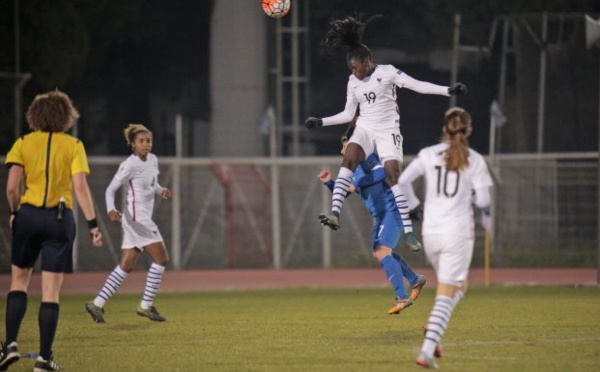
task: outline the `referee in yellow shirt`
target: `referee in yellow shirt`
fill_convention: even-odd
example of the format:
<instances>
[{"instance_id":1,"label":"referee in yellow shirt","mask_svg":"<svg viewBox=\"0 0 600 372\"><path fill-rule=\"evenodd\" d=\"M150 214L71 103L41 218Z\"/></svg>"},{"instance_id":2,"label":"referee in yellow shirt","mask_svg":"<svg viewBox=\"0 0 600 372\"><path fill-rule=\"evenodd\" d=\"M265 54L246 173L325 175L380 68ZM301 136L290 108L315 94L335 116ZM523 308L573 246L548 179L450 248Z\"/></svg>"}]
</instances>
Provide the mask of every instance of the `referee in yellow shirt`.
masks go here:
<instances>
[{"instance_id":1,"label":"referee in yellow shirt","mask_svg":"<svg viewBox=\"0 0 600 372\"><path fill-rule=\"evenodd\" d=\"M102 237L97 224L93 203L86 177L90 172L84 147L81 141L64 132L70 129L79 116L69 97L64 93L57 90L36 96L27 112L27 120L33 132L17 139L6 158L6 165L9 169L7 185L7 194L12 232L12 274L10 291L7 296L6 313L6 337L0 351L0 370L5 370L20 358L17 341L20 326L27 310L27 291L33 267L41 254L42 286L42 300L39 310L38 319L40 335L40 351L33 371L62 371L61 367L53 361L52 347L59 317L59 296L64 274L73 272L72 251L76 228L72 211L73 203L73 190L87 222L93 246L102 246ZM22 179L25 185L23 195L19 192Z\"/></svg>"}]
</instances>

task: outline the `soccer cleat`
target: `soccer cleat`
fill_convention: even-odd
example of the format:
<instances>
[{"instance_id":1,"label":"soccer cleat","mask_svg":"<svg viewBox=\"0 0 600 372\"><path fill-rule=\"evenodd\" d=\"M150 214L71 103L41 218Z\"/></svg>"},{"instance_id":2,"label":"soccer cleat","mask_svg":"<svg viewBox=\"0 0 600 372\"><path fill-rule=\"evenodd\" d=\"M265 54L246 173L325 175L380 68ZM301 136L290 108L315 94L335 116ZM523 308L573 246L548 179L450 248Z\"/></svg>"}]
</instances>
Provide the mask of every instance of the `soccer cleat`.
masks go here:
<instances>
[{"instance_id":1,"label":"soccer cleat","mask_svg":"<svg viewBox=\"0 0 600 372\"><path fill-rule=\"evenodd\" d=\"M412 286L411 287L410 299L414 301L418 298L420 294L422 289L427 282L426 277L423 275L418 275L418 279L417 283Z\"/></svg>"},{"instance_id":2,"label":"soccer cleat","mask_svg":"<svg viewBox=\"0 0 600 372\"><path fill-rule=\"evenodd\" d=\"M428 357L422 352L421 352L418 357L416 361L416 364L425 368L432 369L436 369L439 367L438 366L434 358L435 357Z\"/></svg>"},{"instance_id":3,"label":"soccer cleat","mask_svg":"<svg viewBox=\"0 0 600 372\"><path fill-rule=\"evenodd\" d=\"M149 308L145 309L141 308L141 306L138 306L137 313L138 315L149 318L150 320L158 322L162 322L166 321L166 318L160 315L154 306L150 306Z\"/></svg>"},{"instance_id":4,"label":"soccer cleat","mask_svg":"<svg viewBox=\"0 0 600 372\"><path fill-rule=\"evenodd\" d=\"M10 365L18 361L21 357L18 347L17 343L13 341L8 346L4 343L1 344L0 355L0 371L6 371Z\"/></svg>"},{"instance_id":5,"label":"soccer cleat","mask_svg":"<svg viewBox=\"0 0 600 372\"><path fill-rule=\"evenodd\" d=\"M413 232L410 232L405 234L405 240L409 247L412 252L418 252L422 250L422 244L418 241Z\"/></svg>"},{"instance_id":6,"label":"soccer cleat","mask_svg":"<svg viewBox=\"0 0 600 372\"><path fill-rule=\"evenodd\" d=\"M339 221L337 216L333 214L325 215L327 214L320 214L319 216L319 220L322 225L330 227L333 231L337 231L340 227Z\"/></svg>"},{"instance_id":7,"label":"soccer cleat","mask_svg":"<svg viewBox=\"0 0 600 372\"><path fill-rule=\"evenodd\" d=\"M52 356L52 354L48 360L46 360L40 356L37 357L36 362L34 366L34 372L58 371L63 371L63 368L55 362L54 361Z\"/></svg>"},{"instance_id":8,"label":"soccer cleat","mask_svg":"<svg viewBox=\"0 0 600 372\"><path fill-rule=\"evenodd\" d=\"M397 314L398 314L405 309L413 305L414 303L410 298L404 299L396 298L395 303L395 304L389 311L388 309L388 314L392 315Z\"/></svg>"},{"instance_id":9,"label":"soccer cleat","mask_svg":"<svg viewBox=\"0 0 600 372\"><path fill-rule=\"evenodd\" d=\"M90 314L93 320L97 323L105 323L104 316L104 309L94 304L93 301L91 301L87 303L86 302L85 307L86 311Z\"/></svg>"}]
</instances>

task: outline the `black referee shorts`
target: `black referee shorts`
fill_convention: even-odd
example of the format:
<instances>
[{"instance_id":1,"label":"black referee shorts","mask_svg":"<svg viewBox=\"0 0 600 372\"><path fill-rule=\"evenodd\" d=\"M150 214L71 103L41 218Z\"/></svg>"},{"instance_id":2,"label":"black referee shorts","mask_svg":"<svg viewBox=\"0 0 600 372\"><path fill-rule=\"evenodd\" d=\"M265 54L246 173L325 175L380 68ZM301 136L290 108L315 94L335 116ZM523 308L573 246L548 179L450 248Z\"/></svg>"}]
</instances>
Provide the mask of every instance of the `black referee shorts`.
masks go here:
<instances>
[{"instance_id":1,"label":"black referee shorts","mask_svg":"<svg viewBox=\"0 0 600 372\"><path fill-rule=\"evenodd\" d=\"M25 204L20 209L13 223L12 256L11 263L21 268L29 268L34 266L40 254L42 258L41 265L42 271L61 273L71 273L73 269L73 263L72 252L76 229L72 210L65 210L62 221L57 221L57 208L40 208Z\"/></svg>"}]
</instances>

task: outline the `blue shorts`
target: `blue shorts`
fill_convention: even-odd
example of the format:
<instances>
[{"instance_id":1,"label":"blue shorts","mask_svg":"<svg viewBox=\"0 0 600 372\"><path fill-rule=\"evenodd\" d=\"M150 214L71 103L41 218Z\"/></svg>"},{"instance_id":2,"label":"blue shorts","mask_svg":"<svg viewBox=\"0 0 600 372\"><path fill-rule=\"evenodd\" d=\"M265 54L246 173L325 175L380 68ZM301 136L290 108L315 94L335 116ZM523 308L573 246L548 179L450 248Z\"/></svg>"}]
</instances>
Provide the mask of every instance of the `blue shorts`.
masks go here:
<instances>
[{"instance_id":1,"label":"blue shorts","mask_svg":"<svg viewBox=\"0 0 600 372\"><path fill-rule=\"evenodd\" d=\"M390 212L377 216L375 219L372 232L372 250L375 251L376 246L385 246L392 249L395 249L403 232L403 225L401 217L399 213Z\"/></svg>"},{"instance_id":2,"label":"blue shorts","mask_svg":"<svg viewBox=\"0 0 600 372\"><path fill-rule=\"evenodd\" d=\"M27 205L22 205L13 223L12 240L12 264L21 268L33 268L41 252L42 259L41 264L42 271L61 273L71 273L73 269L72 251L76 228L72 210L65 210L62 221L57 221L57 208L40 208L25 204Z\"/></svg>"}]
</instances>

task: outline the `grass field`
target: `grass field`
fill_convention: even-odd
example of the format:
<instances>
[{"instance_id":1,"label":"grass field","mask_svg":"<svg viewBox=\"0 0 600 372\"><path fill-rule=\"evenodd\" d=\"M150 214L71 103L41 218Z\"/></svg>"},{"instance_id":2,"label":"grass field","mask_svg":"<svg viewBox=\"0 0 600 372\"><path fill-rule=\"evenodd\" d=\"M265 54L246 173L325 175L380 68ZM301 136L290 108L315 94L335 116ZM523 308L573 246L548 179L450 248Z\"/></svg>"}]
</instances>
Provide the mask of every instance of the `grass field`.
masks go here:
<instances>
[{"instance_id":1,"label":"grass field","mask_svg":"<svg viewBox=\"0 0 600 372\"><path fill-rule=\"evenodd\" d=\"M68 371L391 371L421 370L414 362L422 341L422 331L433 303L433 289L425 290L415 305L398 316L389 316L385 313L391 304L390 289L369 289L319 290L315 289L174 294L160 294L155 305L169 320L164 323L155 323L134 314L140 296L117 295L106 306L106 324L95 324L83 309L90 296L63 296L61 304L61 316L54 350L56 361ZM472 288L457 308L444 338L444 356L440 361L441 370L449 371L600 371L600 288L528 287L499 287L494 288ZM22 353L38 352L37 311L40 297L32 297L18 343ZM11 367L10 371L32 371L33 359L23 359ZM4 296L0 302L0 310L5 311Z\"/></svg>"}]
</instances>

